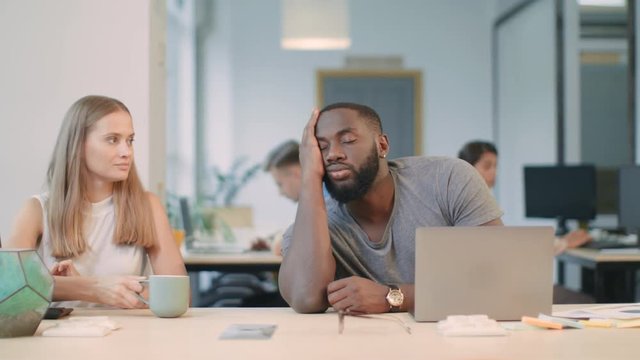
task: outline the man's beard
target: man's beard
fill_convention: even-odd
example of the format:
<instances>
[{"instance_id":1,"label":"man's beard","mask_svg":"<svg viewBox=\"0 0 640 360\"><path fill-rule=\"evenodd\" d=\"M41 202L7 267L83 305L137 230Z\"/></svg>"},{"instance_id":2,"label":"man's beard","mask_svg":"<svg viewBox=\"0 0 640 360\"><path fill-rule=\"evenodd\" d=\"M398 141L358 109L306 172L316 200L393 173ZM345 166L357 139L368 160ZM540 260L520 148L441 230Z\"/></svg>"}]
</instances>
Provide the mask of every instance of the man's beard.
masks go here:
<instances>
[{"instance_id":1,"label":"man's beard","mask_svg":"<svg viewBox=\"0 0 640 360\"><path fill-rule=\"evenodd\" d=\"M374 147L359 170L356 170L353 165L342 164L350 169L355 175L355 181L348 181L341 185L337 185L329 176L325 169L325 173L323 180L331 197L340 203L345 203L362 198L367 193L374 181L379 170L379 162L375 144Z\"/></svg>"}]
</instances>

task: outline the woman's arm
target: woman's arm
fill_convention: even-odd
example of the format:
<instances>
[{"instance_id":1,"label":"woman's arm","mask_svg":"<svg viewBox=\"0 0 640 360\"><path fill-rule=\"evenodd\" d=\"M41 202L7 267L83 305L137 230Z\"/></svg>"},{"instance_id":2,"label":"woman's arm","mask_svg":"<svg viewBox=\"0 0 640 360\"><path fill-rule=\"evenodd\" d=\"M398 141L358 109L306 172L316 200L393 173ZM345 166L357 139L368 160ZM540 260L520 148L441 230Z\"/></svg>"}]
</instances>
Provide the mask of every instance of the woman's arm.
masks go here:
<instances>
[{"instance_id":1,"label":"woman's arm","mask_svg":"<svg viewBox=\"0 0 640 360\"><path fill-rule=\"evenodd\" d=\"M145 306L134 294L143 290L139 282L144 277L132 276L95 277L79 276L54 276L54 284L53 301L77 300L105 304L111 306L126 308L135 308ZM43 232L43 214L41 206L37 199L31 198L26 203L18 214L8 240L2 247L9 248L19 248L36 249Z\"/></svg>"},{"instance_id":2,"label":"woman's arm","mask_svg":"<svg viewBox=\"0 0 640 360\"><path fill-rule=\"evenodd\" d=\"M166 213L158 197L151 193L148 194L154 222L156 237L154 244L151 248L147 249L153 270L154 274L163 275L187 275L184 263L175 240L174 240Z\"/></svg>"},{"instance_id":3,"label":"woman's arm","mask_svg":"<svg viewBox=\"0 0 640 360\"><path fill-rule=\"evenodd\" d=\"M14 222L13 228L10 234L7 242L3 244L3 247L8 248L19 248L36 249L38 244L38 240L41 236L43 231L43 212L39 201L35 198L30 198L24 205L19 212Z\"/></svg>"},{"instance_id":4,"label":"woman's arm","mask_svg":"<svg viewBox=\"0 0 640 360\"><path fill-rule=\"evenodd\" d=\"M93 303L97 303L120 308L143 308L147 306L135 295L141 293L144 289L140 282L146 278L142 276L136 276L126 275L122 276L90 277L91 276L54 276L54 288L53 301L74 301L79 300Z\"/></svg>"}]
</instances>

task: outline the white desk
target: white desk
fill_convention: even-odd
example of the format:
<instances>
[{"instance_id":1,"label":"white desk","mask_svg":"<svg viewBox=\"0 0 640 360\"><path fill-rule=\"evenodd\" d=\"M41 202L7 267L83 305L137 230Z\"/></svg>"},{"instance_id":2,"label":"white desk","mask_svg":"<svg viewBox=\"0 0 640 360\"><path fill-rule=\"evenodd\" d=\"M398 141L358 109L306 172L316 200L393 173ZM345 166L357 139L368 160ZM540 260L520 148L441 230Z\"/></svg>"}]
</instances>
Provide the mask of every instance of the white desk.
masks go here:
<instances>
[{"instance_id":1,"label":"white desk","mask_svg":"<svg viewBox=\"0 0 640 360\"><path fill-rule=\"evenodd\" d=\"M0 339L0 359L60 359L65 360L110 359L239 359L402 359L640 359L640 329L532 330L512 332L507 337L465 338L448 338L437 334L434 323L415 323L408 313L395 314L412 327L412 334L408 334L394 321L346 317L344 334L337 333L338 318L335 313L308 315L297 314L286 308L241 309L229 308L193 308L182 317L175 319L162 319L154 317L148 310L122 310L105 311L75 310L73 315L108 315L124 327L102 338L46 338L37 335L53 321L43 321L35 337ZM278 328L271 340L218 340L218 336L228 326L235 323L262 323L277 324ZM567 309L566 305L555 308Z\"/></svg>"}]
</instances>

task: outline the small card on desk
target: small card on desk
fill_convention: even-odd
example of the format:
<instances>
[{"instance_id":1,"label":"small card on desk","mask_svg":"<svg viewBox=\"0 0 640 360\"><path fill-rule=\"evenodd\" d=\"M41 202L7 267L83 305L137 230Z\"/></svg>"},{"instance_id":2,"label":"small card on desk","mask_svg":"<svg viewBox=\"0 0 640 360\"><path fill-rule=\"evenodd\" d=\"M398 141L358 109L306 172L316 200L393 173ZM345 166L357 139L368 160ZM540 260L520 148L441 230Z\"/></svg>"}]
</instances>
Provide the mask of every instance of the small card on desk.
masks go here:
<instances>
[{"instance_id":1,"label":"small card on desk","mask_svg":"<svg viewBox=\"0 0 640 360\"><path fill-rule=\"evenodd\" d=\"M224 332L220 335L219 339L223 340L240 339L246 339L267 340L271 338L276 329L277 325L269 324L232 324L224 330Z\"/></svg>"}]
</instances>

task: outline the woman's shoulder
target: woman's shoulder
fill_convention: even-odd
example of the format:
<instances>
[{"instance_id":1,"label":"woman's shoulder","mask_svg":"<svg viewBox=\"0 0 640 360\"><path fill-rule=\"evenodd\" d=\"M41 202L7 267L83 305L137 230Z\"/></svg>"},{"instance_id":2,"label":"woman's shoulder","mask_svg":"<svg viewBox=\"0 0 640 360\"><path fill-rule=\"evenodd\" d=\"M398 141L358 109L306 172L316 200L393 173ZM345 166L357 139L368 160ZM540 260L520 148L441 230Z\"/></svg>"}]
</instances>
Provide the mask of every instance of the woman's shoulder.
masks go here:
<instances>
[{"instance_id":1,"label":"woman's shoulder","mask_svg":"<svg viewBox=\"0 0 640 360\"><path fill-rule=\"evenodd\" d=\"M146 190L145 194L148 201L148 205L154 215L158 212L163 212L164 214L164 207L162 201L160 197L154 193Z\"/></svg>"},{"instance_id":2,"label":"woman's shoulder","mask_svg":"<svg viewBox=\"0 0 640 360\"><path fill-rule=\"evenodd\" d=\"M35 201L41 205L44 209L44 207L46 203L49 199L49 193L47 192L43 192L45 193L36 194L32 195L31 198L28 199L27 202Z\"/></svg>"},{"instance_id":3,"label":"woman's shoulder","mask_svg":"<svg viewBox=\"0 0 640 360\"><path fill-rule=\"evenodd\" d=\"M46 212L46 206L48 199L48 193L43 193L32 196L26 200L21 210L21 213L28 216L30 218L35 218L35 220L39 220L41 222L45 212Z\"/></svg>"},{"instance_id":4,"label":"woman's shoulder","mask_svg":"<svg viewBox=\"0 0 640 360\"><path fill-rule=\"evenodd\" d=\"M9 237L9 242L4 245L8 247L35 248L37 245L37 239L43 232L43 227L44 211L39 199L32 197L27 200L19 211L15 219L13 230Z\"/></svg>"},{"instance_id":5,"label":"woman's shoulder","mask_svg":"<svg viewBox=\"0 0 640 360\"><path fill-rule=\"evenodd\" d=\"M147 199L152 207L153 208L154 206L161 205L161 201L159 196L154 193L149 191L145 191L145 194Z\"/></svg>"}]
</instances>

